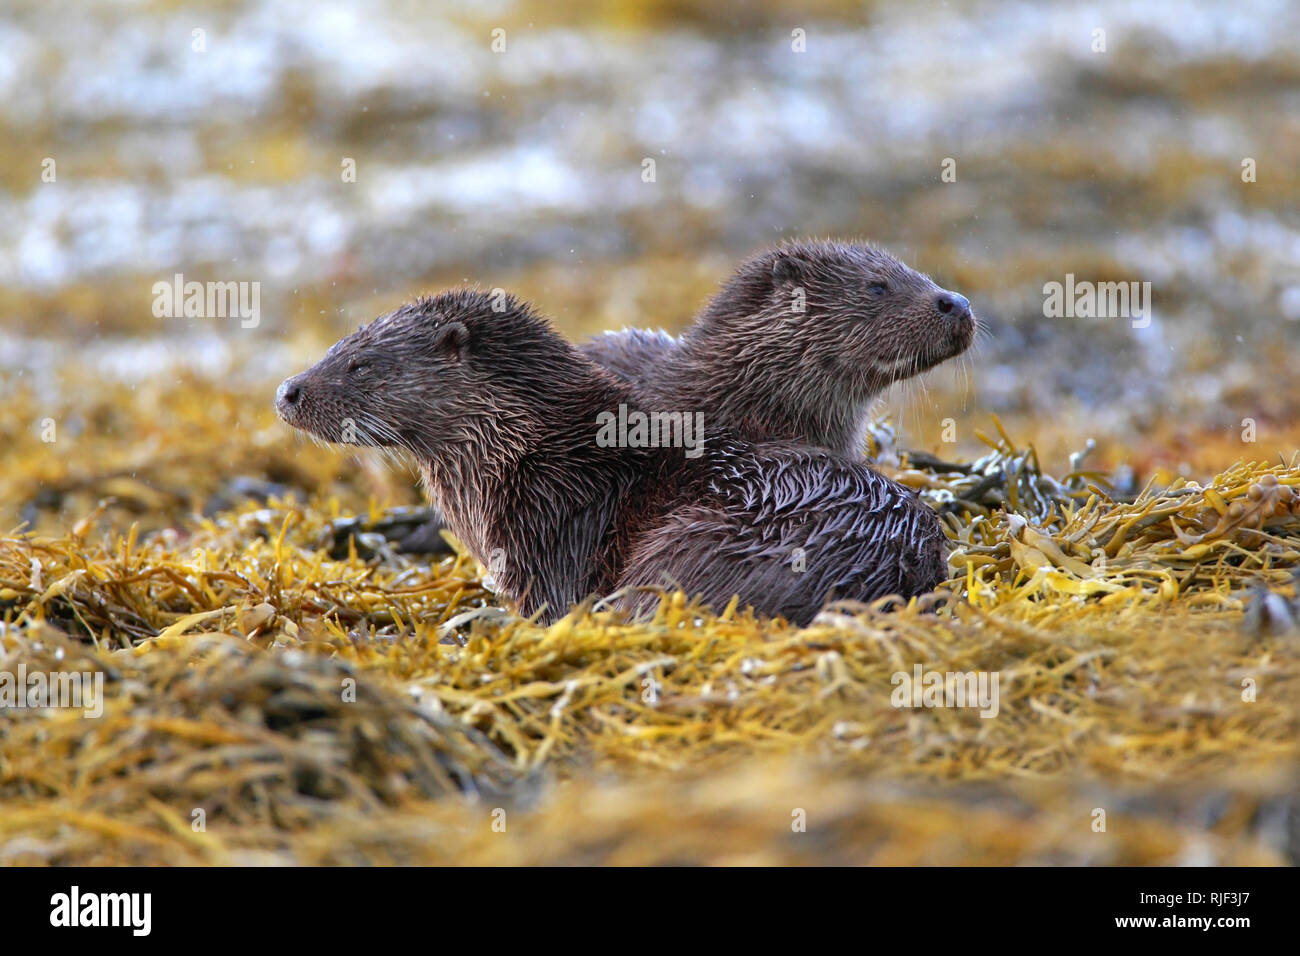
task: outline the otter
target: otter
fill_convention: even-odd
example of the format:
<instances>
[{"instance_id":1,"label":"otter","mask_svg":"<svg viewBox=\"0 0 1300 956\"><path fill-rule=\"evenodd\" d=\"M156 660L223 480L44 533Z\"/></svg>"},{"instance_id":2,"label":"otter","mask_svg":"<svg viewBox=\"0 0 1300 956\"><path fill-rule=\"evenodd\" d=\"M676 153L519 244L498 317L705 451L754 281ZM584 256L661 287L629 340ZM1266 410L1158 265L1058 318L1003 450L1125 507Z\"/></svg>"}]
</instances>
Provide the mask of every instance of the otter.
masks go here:
<instances>
[{"instance_id":1,"label":"otter","mask_svg":"<svg viewBox=\"0 0 1300 956\"><path fill-rule=\"evenodd\" d=\"M765 251L744 262L680 338L633 328L599 335L579 346L583 353L633 386L648 406L704 409L741 436L754 441L786 440L814 445L856 457L863 453L872 402L891 383L917 375L967 350L976 332L976 319L965 296L944 289L883 250L865 244L830 241L798 241Z\"/></svg>"},{"instance_id":2,"label":"otter","mask_svg":"<svg viewBox=\"0 0 1300 956\"><path fill-rule=\"evenodd\" d=\"M829 598L871 601L891 593L908 597L930 590L946 577L945 538L936 515L912 491L837 453L790 443L755 443L722 429L711 430L699 456L661 443L600 441L601 418L637 405L631 386L584 357L523 301L472 290L458 290L416 300L364 326L335 344L318 364L280 384L275 407L283 421L327 441L399 449L413 456L427 491L452 530L476 558L490 568L498 590L521 614L552 623L589 595L614 595L612 604L638 614L650 610L658 596L641 588L678 587L719 610L737 594L758 613L806 625Z\"/></svg>"}]
</instances>

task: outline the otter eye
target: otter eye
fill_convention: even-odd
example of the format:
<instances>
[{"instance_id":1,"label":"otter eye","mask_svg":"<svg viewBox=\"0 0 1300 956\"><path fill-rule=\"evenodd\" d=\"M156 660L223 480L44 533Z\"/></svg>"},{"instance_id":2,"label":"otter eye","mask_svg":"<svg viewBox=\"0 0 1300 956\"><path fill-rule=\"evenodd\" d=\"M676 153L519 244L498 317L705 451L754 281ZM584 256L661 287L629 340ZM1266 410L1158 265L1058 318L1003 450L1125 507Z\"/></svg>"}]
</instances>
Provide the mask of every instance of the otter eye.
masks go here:
<instances>
[{"instance_id":1,"label":"otter eye","mask_svg":"<svg viewBox=\"0 0 1300 956\"><path fill-rule=\"evenodd\" d=\"M356 375L363 374L368 370L369 366L363 361L355 359L349 362L348 373Z\"/></svg>"},{"instance_id":2,"label":"otter eye","mask_svg":"<svg viewBox=\"0 0 1300 956\"><path fill-rule=\"evenodd\" d=\"M876 281L869 284L867 288L868 292L874 296L882 296L888 293L889 289L887 283L880 281Z\"/></svg>"}]
</instances>

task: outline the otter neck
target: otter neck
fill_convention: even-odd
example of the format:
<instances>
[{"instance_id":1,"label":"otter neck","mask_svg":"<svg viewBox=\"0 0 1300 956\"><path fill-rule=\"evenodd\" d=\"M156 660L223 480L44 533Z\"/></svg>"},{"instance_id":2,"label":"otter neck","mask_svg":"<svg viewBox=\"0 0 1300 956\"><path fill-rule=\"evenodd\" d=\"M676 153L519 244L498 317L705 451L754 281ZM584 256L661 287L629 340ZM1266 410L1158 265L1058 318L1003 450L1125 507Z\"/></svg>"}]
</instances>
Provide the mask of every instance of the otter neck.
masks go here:
<instances>
[{"instance_id":1,"label":"otter neck","mask_svg":"<svg viewBox=\"0 0 1300 956\"><path fill-rule=\"evenodd\" d=\"M593 592L607 589L610 564L608 556L625 492L646 471L634 450L597 447L598 414L630 401L627 389L593 368L593 374L575 374L539 387L522 402L496 401L493 412L452 452L418 459L427 491L444 515L450 529L488 570L500 593L527 615L545 607L550 620Z\"/></svg>"},{"instance_id":2,"label":"otter neck","mask_svg":"<svg viewBox=\"0 0 1300 956\"><path fill-rule=\"evenodd\" d=\"M875 376L854 376L851 385L822 371L793 350L776 352L774 343L757 338L764 333L756 329L751 338L720 332L702 322L681 337L676 358L661 376L662 385L653 396L655 401L700 409L752 440L782 440L814 445L856 458L863 454L871 406L888 382L874 380Z\"/></svg>"}]
</instances>

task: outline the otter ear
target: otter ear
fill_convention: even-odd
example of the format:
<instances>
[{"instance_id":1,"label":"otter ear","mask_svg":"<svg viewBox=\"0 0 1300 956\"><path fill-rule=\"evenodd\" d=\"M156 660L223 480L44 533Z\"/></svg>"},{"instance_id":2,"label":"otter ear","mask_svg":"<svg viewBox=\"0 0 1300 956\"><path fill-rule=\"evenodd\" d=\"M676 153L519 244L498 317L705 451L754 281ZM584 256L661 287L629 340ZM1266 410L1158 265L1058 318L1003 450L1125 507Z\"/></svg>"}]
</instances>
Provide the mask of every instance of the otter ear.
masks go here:
<instances>
[{"instance_id":1,"label":"otter ear","mask_svg":"<svg viewBox=\"0 0 1300 956\"><path fill-rule=\"evenodd\" d=\"M777 286L789 282L798 282L803 278L808 262L796 256L782 254L777 257L772 267L772 274L774 282Z\"/></svg>"},{"instance_id":2,"label":"otter ear","mask_svg":"<svg viewBox=\"0 0 1300 956\"><path fill-rule=\"evenodd\" d=\"M437 330L434 340L434 348L438 353L452 361L460 361L465 355L468 349L469 339L469 331L463 323L457 322L448 322Z\"/></svg>"}]
</instances>

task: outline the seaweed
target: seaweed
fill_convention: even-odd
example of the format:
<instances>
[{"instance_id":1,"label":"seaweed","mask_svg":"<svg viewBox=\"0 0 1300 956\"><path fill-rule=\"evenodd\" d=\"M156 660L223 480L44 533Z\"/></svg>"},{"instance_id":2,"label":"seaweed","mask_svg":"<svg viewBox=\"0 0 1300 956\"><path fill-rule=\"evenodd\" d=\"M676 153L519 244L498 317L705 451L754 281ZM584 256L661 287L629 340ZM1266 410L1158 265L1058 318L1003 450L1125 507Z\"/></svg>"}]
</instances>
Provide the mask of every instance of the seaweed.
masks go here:
<instances>
[{"instance_id":1,"label":"seaweed","mask_svg":"<svg viewBox=\"0 0 1300 956\"><path fill-rule=\"evenodd\" d=\"M903 453L891 471L942 513L952 538L951 580L931 596L865 606L834 602L804 630L732 606L707 611L685 594L667 594L652 619L628 620L589 601L547 628L498 608L476 563L461 551L429 561L394 547L426 513L402 508L341 517L338 502L271 497L143 536L135 527L91 541L94 512L65 535L11 534L0 539L4 669L89 669L106 673L104 717L85 721L78 712L19 710L0 724L0 859L33 862L684 862L688 861L1069 862L1286 861L1296 852L1286 830L1300 764L1300 640L1294 630L1300 562L1300 470L1296 462L1238 463L1203 484L1178 478L1124 497L1077 455L1064 477L1052 477L998 426L988 455L966 463ZM936 671L998 673L1001 701L993 720L971 709L898 707L890 700L896 676L918 665ZM1124 823L1109 844L1092 840L1089 813L1108 806ZM805 843L791 843L788 803L820 813ZM966 830L972 814L991 828L981 840L954 848L934 835ZM672 837L655 801L693 808ZM191 815L202 810L207 828L191 830ZM494 828L509 815L508 840Z\"/></svg>"}]
</instances>

